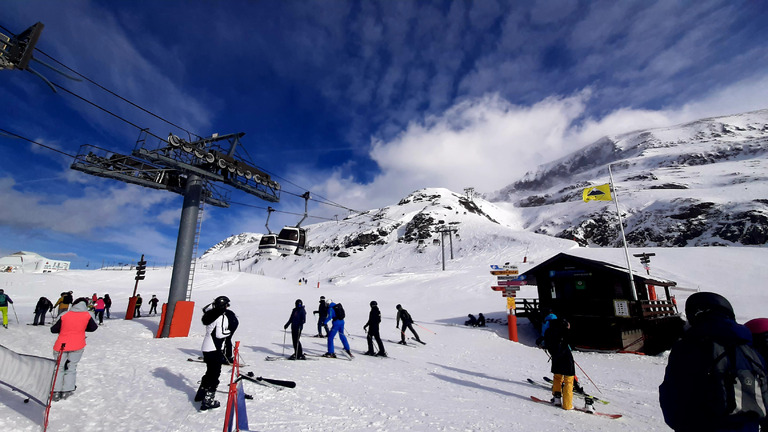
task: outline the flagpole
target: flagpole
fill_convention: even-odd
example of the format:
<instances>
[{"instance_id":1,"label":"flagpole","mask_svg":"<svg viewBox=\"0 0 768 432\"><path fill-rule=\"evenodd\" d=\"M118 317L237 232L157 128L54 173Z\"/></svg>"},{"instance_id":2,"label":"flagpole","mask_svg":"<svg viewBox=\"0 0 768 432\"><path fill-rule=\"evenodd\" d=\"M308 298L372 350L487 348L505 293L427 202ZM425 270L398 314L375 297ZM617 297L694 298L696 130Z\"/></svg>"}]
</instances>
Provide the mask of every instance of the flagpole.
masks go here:
<instances>
[{"instance_id":1,"label":"flagpole","mask_svg":"<svg viewBox=\"0 0 768 432\"><path fill-rule=\"evenodd\" d=\"M637 295L637 291L635 285L633 276L631 266L626 239L619 207L617 193L615 187L610 164L608 164L608 168L611 186L613 193L613 199L615 203L616 207L619 224L620 229L629 273L630 284L630 288L632 292L632 298L635 302L638 300Z\"/></svg>"}]
</instances>

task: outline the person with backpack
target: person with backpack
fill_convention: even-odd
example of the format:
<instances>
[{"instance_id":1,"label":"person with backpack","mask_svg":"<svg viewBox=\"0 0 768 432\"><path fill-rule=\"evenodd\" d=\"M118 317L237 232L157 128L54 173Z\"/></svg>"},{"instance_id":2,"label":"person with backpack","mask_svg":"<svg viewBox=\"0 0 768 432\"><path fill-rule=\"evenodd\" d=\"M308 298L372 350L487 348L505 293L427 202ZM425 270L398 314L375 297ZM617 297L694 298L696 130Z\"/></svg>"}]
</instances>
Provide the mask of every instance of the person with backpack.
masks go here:
<instances>
[{"instance_id":1,"label":"person with backpack","mask_svg":"<svg viewBox=\"0 0 768 432\"><path fill-rule=\"evenodd\" d=\"M327 324L328 321L332 321L331 331L328 335L328 340L327 345L329 351L322 356L325 357L336 358L334 344L334 339L337 333L343 345L345 351L351 359L353 356L350 347L344 332L344 326L345 312L341 303L335 303L331 300L328 300L329 304L328 315L324 324Z\"/></svg>"},{"instance_id":2,"label":"person with backpack","mask_svg":"<svg viewBox=\"0 0 768 432\"><path fill-rule=\"evenodd\" d=\"M289 360L307 360L303 352L300 338L304 323L306 322L306 312L303 303L301 299L297 299L288 321L284 324L284 330L291 326L292 340L294 352L289 358Z\"/></svg>"},{"instance_id":3,"label":"person with backpack","mask_svg":"<svg viewBox=\"0 0 768 432\"><path fill-rule=\"evenodd\" d=\"M50 300L45 297L40 297L37 303L34 311L35 315L32 325L36 326L45 324L45 317L48 312L52 311L53 305Z\"/></svg>"},{"instance_id":4,"label":"person with backpack","mask_svg":"<svg viewBox=\"0 0 768 432\"><path fill-rule=\"evenodd\" d=\"M735 322L735 313L727 299L717 293L707 292L696 292L688 298L685 305L685 314L690 326L673 346L670 352L663 382L659 387L659 400L666 424L677 432L698 431L758 431L760 421L766 417L766 402L768 398L768 386L764 361L752 346L752 336L748 328Z\"/></svg>"},{"instance_id":5,"label":"person with backpack","mask_svg":"<svg viewBox=\"0 0 768 432\"><path fill-rule=\"evenodd\" d=\"M229 298L225 296L219 296L210 304L203 308L204 313L201 320L205 328L206 333L203 340L202 348L203 358L206 365L206 371L202 378L201 383L194 398L194 402L201 402L201 411L220 407L220 402L215 400L215 393L220 381L219 380L223 364L233 363L231 339L239 324L237 317L229 308L230 304Z\"/></svg>"},{"instance_id":6,"label":"person with backpack","mask_svg":"<svg viewBox=\"0 0 768 432\"><path fill-rule=\"evenodd\" d=\"M570 323L564 319L551 318L548 323L548 327L544 334L543 346L549 354L551 359L551 373L553 373L552 390L552 403L557 406L561 406L565 410L573 410L573 399L575 368L575 362L571 351L569 338L570 328Z\"/></svg>"},{"instance_id":7,"label":"person with backpack","mask_svg":"<svg viewBox=\"0 0 768 432\"><path fill-rule=\"evenodd\" d=\"M319 302L318 310L312 313L318 315L318 320L317 324L318 332L314 337L328 337L329 329L326 323L328 321L326 320L328 313L328 305L324 296L321 296ZM325 336L323 336L322 331L323 327L325 330Z\"/></svg>"},{"instance_id":8,"label":"person with backpack","mask_svg":"<svg viewBox=\"0 0 768 432\"><path fill-rule=\"evenodd\" d=\"M381 314L376 301L375 300L370 302L371 309L369 313L369 317L367 323L362 327L367 334L368 351L363 354L367 355L385 357L387 356L383 343L380 336L380 332ZM373 350L373 340L375 337L378 347L378 353Z\"/></svg>"},{"instance_id":9,"label":"person with backpack","mask_svg":"<svg viewBox=\"0 0 768 432\"><path fill-rule=\"evenodd\" d=\"M2 324L4 328L8 329L8 304L13 304L12 299L6 294L5 294L3 289L0 289L0 312L2 315Z\"/></svg>"},{"instance_id":10,"label":"person with backpack","mask_svg":"<svg viewBox=\"0 0 768 432\"><path fill-rule=\"evenodd\" d=\"M763 358L764 361L768 362L768 318L757 318L746 322L744 325L750 330L753 338L753 346ZM768 431L768 417L761 422L761 431L766 432Z\"/></svg>"},{"instance_id":11,"label":"person with backpack","mask_svg":"<svg viewBox=\"0 0 768 432\"><path fill-rule=\"evenodd\" d=\"M70 309L62 315L58 319L50 329L51 333L59 334L52 350L57 359L61 356L58 371L53 389L53 401L65 399L72 395L76 388L76 382L77 366L82 357L86 343L85 333L97 330L98 326L88 310L88 298L82 297L74 301Z\"/></svg>"},{"instance_id":12,"label":"person with backpack","mask_svg":"<svg viewBox=\"0 0 768 432\"><path fill-rule=\"evenodd\" d=\"M425 343L419 339L417 332L413 329L412 325L414 321L409 313L399 304L395 306L397 310L396 323L396 328L400 329L399 325L402 320L401 341L397 344L406 345L405 336L405 330L408 329L412 332L415 337L415 340L423 344Z\"/></svg>"},{"instance_id":13,"label":"person with backpack","mask_svg":"<svg viewBox=\"0 0 768 432\"><path fill-rule=\"evenodd\" d=\"M103 324L103 320L105 308L105 303L103 297L97 297L97 300L93 303L94 313L95 317L98 318L98 325L102 325Z\"/></svg>"},{"instance_id":14,"label":"person with backpack","mask_svg":"<svg viewBox=\"0 0 768 432\"><path fill-rule=\"evenodd\" d=\"M104 309L106 316L107 319L110 319L110 310L112 305L112 301L109 295L110 294L104 294L104 303L105 309Z\"/></svg>"}]
</instances>

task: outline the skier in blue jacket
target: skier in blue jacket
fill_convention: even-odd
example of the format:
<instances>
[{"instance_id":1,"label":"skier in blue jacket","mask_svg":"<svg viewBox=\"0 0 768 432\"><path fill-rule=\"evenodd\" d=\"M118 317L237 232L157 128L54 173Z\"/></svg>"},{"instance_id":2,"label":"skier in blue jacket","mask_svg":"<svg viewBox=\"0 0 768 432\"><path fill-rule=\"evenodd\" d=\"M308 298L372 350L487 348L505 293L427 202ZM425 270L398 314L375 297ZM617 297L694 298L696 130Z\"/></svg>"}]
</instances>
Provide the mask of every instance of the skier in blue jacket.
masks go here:
<instances>
[{"instance_id":1,"label":"skier in blue jacket","mask_svg":"<svg viewBox=\"0 0 768 432\"><path fill-rule=\"evenodd\" d=\"M352 358L352 354L347 339L344 333L344 322L343 309L340 304L337 311L337 304L330 300L329 301L328 315L325 321L325 324L332 320L332 325L331 330L328 336L328 352L322 356L327 357L336 358L334 346L334 339L337 333L338 333L346 353Z\"/></svg>"},{"instance_id":2,"label":"skier in blue jacket","mask_svg":"<svg viewBox=\"0 0 768 432\"><path fill-rule=\"evenodd\" d=\"M295 307L292 311L288 321L284 324L284 330L291 326L292 334L292 339L294 350L294 354L289 357L290 360L305 360L306 358L303 352L300 340L301 333L306 319L306 312L302 300L298 299L295 302Z\"/></svg>"}]
</instances>

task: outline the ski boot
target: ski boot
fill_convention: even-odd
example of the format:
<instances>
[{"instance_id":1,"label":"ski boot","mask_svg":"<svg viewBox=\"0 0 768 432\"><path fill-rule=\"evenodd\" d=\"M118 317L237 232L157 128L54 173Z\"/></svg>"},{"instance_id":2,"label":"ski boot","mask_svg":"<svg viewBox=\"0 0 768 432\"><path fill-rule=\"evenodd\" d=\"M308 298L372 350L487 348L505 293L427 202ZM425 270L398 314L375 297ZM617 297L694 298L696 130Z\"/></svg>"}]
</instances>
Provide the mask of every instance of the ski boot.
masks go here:
<instances>
[{"instance_id":1,"label":"ski boot","mask_svg":"<svg viewBox=\"0 0 768 432\"><path fill-rule=\"evenodd\" d=\"M296 360L296 358L297 358L295 353L293 354L289 357L288 356L288 360Z\"/></svg>"},{"instance_id":2,"label":"ski boot","mask_svg":"<svg viewBox=\"0 0 768 432\"><path fill-rule=\"evenodd\" d=\"M387 357L387 356L386 352L382 351L380 351L380 352L376 354L376 356L383 357Z\"/></svg>"},{"instance_id":3,"label":"ski boot","mask_svg":"<svg viewBox=\"0 0 768 432\"><path fill-rule=\"evenodd\" d=\"M407 344L404 340L400 340L402 341L396 343L403 345L407 345Z\"/></svg>"},{"instance_id":4,"label":"ski boot","mask_svg":"<svg viewBox=\"0 0 768 432\"><path fill-rule=\"evenodd\" d=\"M370 356L374 356L377 354L370 350L362 354Z\"/></svg>"},{"instance_id":5,"label":"ski boot","mask_svg":"<svg viewBox=\"0 0 768 432\"><path fill-rule=\"evenodd\" d=\"M585 405L584 409L589 412L594 412L596 411L594 405L594 399L590 396L586 395L585 398Z\"/></svg>"},{"instance_id":6,"label":"ski boot","mask_svg":"<svg viewBox=\"0 0 768 432\"><path fill-rule=\"evenodd\" d=\"M331 358L337 358L335 354L336 353L332 353L328 352L324 354L323 353L322 357Z\"/></svg>"},{"instance_id":7,"label":"ski boot","mask_svg":"<svg viewBox=\"0 0 768 432\"><path fill-rule=\"evenodd\" d=\"M201 404L200 410L203 411L210 409L214 409L220 407L220 402L215 400L215 391L207 391L203 400Z\"/></svg>"},{"instance_id":8,"label":"ski boot","mask_svg":"<svg viewBox=\"0 0 768 432\"><path fill-rule=\"evenodd\" d=\"M574 393L584 394L584 390L582 386L580 385L578 381L574 381L573 388Z\"/></svg>"},{"instance_id":9,"label":"ski boot","mask_svg":"<svg viewBox=\"0 0 768 432\"><path fill-rule=\"evenodd\" d=\"M562 397L561 392L554 392L553 394L553 398L551 399L551 403L556 406L562 406Z\"/></svg>"},{"instance_id":10,"label":"ski boot","mask_svg":"<svg viewBox=\"0 0 768 432\"><path fill-rule=\"evenodd\" d=\"M296 359L301 360L306 360L306 356L303 354L300 355L296 357L298 358Z\"/></svg>"}]
</instances>

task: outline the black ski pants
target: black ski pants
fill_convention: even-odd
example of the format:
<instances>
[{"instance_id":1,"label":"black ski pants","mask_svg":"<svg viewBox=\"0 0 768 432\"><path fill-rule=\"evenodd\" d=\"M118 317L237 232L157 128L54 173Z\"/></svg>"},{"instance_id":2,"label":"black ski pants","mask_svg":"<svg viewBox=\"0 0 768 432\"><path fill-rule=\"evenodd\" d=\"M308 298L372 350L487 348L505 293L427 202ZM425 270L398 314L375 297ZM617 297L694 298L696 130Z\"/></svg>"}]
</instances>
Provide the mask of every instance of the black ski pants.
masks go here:
<instances>
[{"instance_id":1,"label":"black ski pants","mask_svg":"<svg viewBox=\"0 0 768 432\"><path fill-rule=\"evenodd\" d=\"M420 340L420 338L416 331L414 329L412 325L412 323L407 323L407 325L404 321L402 324L401 333L401 339L404 343L406 338L405 332L406 328L410 330L413 334L414 335L416 340Z\"/></svg>"},{"instance_id":2,"label":"black ski pants","mask_svg":"<svg viewBox=\"0 0 768 432\"><path fill-rule=\"evenodd\" d=\"M295 357L299 357L303 355L302 346L300 340L301 333L302 331L302 327L295 327L291 327L292 338L293 348L294 346Z\"/></svg>"},{"instance_id":3,"label":"black ski pants","mask_svg":"<svg viewBox=\"0 0 768 432\"><path fill-rule=\"evenodd\" d=\"M203 352L203 358L206 365L206 371L201 381L201 389L212 392L216 390L219 384L219 380L221 372L222 365L225 361L222 352L218 351Z\"/></svg>"},{"instance_id":4,"label":"black ski pants","mask_svg":"<svg viewBox=\"0 0 768 432\"><path fill-rule=\"evenodd\" d=\"M374 327L372 326L368 328L367 338L368 348L368 352L373 352L373 340L375 337L378 347L378 353L385 353L384 345L380 337L380 332L378 326Z\"/></svg>"},{"instance_id":5,"label":"black ski pants","mask_svg":"<svg viewBox=\"0 0 768 432\"><path fill-rule=\"evenodd\" d=\"M323 333L322 333L321 329L324 328L325 330L325 335L327 336L330 332L328 326L324 322L326 318L327 317L321 317L323 318L319 318L317 326L318 330L318 335L322 336Z\"/></svg>"}]
</instances>

